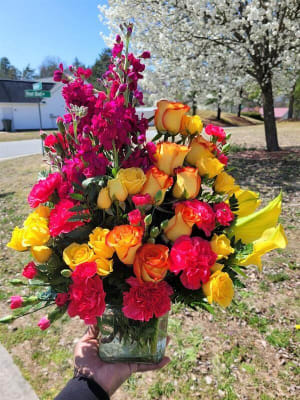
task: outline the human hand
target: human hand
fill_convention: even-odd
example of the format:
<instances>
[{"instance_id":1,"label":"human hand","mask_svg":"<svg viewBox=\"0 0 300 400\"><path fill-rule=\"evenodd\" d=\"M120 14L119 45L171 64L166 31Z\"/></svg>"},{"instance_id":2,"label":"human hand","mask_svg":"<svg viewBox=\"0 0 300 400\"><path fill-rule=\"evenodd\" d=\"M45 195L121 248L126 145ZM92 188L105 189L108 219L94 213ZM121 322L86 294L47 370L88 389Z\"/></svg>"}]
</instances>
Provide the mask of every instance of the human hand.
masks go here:
<instances>
[{"instance_id":1,"label":"human hand","mask_svg":"<svg viewBox=\"0 0 300 400\"><path fill-rule=\"evenodd\" d=\"M97 326L90 326L85 334L75 346L74 357L75 369L81 374L91 378L105 390L110 397L122 384L127 379L135 372L144 372L163 368L171 360L167 357L164 357L160 363L156 364L128 363L107 363L101 360L99 356L99 339L98 341L99 330Z\"/></svg>"}]
</instances>

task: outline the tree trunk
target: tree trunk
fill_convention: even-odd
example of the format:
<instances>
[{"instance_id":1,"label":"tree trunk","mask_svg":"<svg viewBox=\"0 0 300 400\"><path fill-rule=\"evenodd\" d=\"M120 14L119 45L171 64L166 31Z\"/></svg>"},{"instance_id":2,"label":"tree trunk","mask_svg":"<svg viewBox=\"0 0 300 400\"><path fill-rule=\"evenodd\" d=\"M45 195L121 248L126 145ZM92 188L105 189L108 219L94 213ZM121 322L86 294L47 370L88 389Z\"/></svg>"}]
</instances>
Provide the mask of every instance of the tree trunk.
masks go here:
<instances>
[{"instance_id":1,"label":"tree trunk","mask_svg":"<svg viewBox=\"0 0 300 400\"><path fill-rule=\"evenodd\" d=\"M289 100L288 115L288 119L292 119L293 118L294 106L294 102L295 98L294 93L296 85L296 83L295 83L292 89Z\"/></svg>"},{"instance_id":2,"label":"tree trunk","mask_svg":"<svg viewBox=\"0 0 300 400\"><path fill-rule=\"evenodd\" d=\"M240 103L238 106L238 111L237 116L240 117L241 117L242 104Z\"/></svg>"},{"instance_id":3,"label":"tree trunk","mask_svg":"<svg viewBox=\"0 0 300 400\"><path fill-rule=\"evenodd\" d=\"M263 101L264 121L265 134L267 149L269 151L279 151L280 149L278 144L277 133L276 123L275 119L274 106L272 86L271 78L269 81L261 86L262 92Z\"/></svg>"},{"instance_id":4,"label":"tree trunk","mask_svg":"<svg viewBox=\"0 0 300 400\"><path fill-rule=\"evenodd\" d=\"M193 116L196 115L197 111L197 105L195 96L194 94L192 101L192 114Z\"/></svg>"},{"instance_id":5,"label":"tree trunk","mask_svg":"<svg viewBox=\"0 0 300 400\"><path fill-rule=\"evenodd\" d=\"M217 120L219 121L221 118L221 109L219 105L218 104L217 113Z\"/></svg>"}]
</instances>

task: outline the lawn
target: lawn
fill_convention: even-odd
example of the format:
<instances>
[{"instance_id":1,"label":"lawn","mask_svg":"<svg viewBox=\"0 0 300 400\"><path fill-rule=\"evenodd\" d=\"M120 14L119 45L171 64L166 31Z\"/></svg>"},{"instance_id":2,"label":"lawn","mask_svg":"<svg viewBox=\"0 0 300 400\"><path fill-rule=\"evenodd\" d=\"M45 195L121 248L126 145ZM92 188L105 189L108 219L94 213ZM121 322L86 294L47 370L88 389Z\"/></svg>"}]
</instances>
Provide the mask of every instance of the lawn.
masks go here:
<instances>
[{"instance_id":1,"label":"lawn","mask_svg":"<svg viewBox=\"0 0 300 400\"><path fill-rule=\"evenodd\" d=\"M300 172L299 149L279 153L275 156L261 150L243 152L241 146L236 146L231 158L231 165L238 168L231 171L241 186L260 191L265 202L283 190L284 199L281 220L285 227L289 242L288 249L275 251L265 258L263 272L259 273L255 268L248 268L247 289L239 290L234 302L226 311L216 308L215 315L191 310L175 304L170 316L169 329L171 337L168 353L172 360L168 367L159 372L134 375L114 396L112 400L137 399L176 399L180 400L205 399L247 399L252 400L297 399L297 375L299 371L299 333L295 329L299 312L299 297L296 286L299 275L299 239L300 230L296 220L300 217L299 196L295 179ZM83 334L85 327L78 319L56 324L43 333L35 326L41 314L20 319L10 326L0 326L0 341L11 353L26 379L30 382L41 400L52 399L72 375L72 350L77 339ZM1 168L7 172L0 175L0 239L1 253L0 285L1 317L9 311L7 301L12 294L23 294L23 287L13 287L7 283L7 278L20 278L22 267L28 259L28 253L17 253L5 247L13 227L21 224L29 210L26 201L26 197L42 166L42 156L30 156L20 159L1 162Z\"/></svg>"},{"instance_id":2,"label":"lawn","mask_svg":"<svg viewBox=\"0 0 300 400\"><path fill-rule=\"evenodd\" d=\"M14 132L8 132L0 131L0 142L17 141L23 140L40 139L40 131L38 130L34 131Z\"/></svg>"}]
</instances>

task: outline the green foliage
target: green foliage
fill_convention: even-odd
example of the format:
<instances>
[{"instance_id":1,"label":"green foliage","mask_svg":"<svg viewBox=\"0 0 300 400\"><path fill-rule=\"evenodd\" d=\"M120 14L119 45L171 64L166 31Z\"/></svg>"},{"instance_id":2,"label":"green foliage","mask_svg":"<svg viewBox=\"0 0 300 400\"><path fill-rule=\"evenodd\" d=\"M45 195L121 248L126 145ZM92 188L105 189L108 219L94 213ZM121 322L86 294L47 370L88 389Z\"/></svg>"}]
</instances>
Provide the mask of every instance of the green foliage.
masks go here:
<instances>
[{"instance_id":1,"label":"green foliage","mask_svg":"<svg viewBox=\"0 0 300 400\"><path fill-rule=\"evenodd\" d=\"M271 334L266 337L267 341L272 345L276 347L285 348L287 348L289 346L292 334L290 330L284 330L280 331L279 329L274 329Z\"/></svg>"},{"instance_id":2,"label":"green foliage","mask_svg":"<svg viewBox=\"0 0 300 400\"><path fill-rule=\"evenodd\" d=\"M93 84L95 88L99 90L103 90L104 89L102 84L97 79L101 80L102 76L107 70L110 63L111 55L111 51L108 47L101 52L96 60L95 64L92 67L92 75L89 79L89 82Z\"/></svg>"},{"instance_id":3,"label":"green foliage","mask_svg":"<svg viewBox=\"0 0 300 400\"><path fill-rule=\"evenodd\" d=\"M266 274L266 278L272 282L275 283L282 282L290 279L289 275L283 271L273 274Z\"/></svg>"},{"instance_id":4,"label":"green foliage","mask_svg":"<svg viewBox=\"0 0 300 400\"><path fill-rule=\"evenodd\" d=\"M241 115L244 116L248 117L262 121L264 121L264 119L259 112L251 111L247 112L242 112Z\"/></svg>"}]
</instances>

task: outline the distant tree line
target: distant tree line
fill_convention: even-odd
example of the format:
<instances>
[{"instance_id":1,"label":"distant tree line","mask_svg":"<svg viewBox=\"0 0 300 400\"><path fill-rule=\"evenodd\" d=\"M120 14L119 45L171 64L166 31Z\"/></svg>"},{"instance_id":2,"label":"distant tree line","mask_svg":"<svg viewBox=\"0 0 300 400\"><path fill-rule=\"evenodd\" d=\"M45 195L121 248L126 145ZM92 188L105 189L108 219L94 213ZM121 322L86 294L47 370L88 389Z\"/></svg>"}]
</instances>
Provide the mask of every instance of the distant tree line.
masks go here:
<instances>
[{"instance_id":1,"label":"distant tree line","mask_svg":"<svg viewBox=\"0 0 300 400\"><path fill-rule=\"evenodd\" d=\"M45 58L39 67L37 71L28 64L23 70L20 70L12 64L10 62L8 58L4 56L0 58L0 79L25 80L32 80L42 78L48 78L53 76L53 72L57 69L60 63L66 64L58 57L49 56ZM111 51L108 47L100 53L96 59L94 64L90 67L94 73L90 79L90 82L94 84L96 88L101 88L101 78L104 73L107 69L110 62L111 55ZM88 67L77 58L79 57L75 57L72 66L77 68L80 67ZM69 68L65 67L66 71Z\"/></svg>"}]
</instances>

